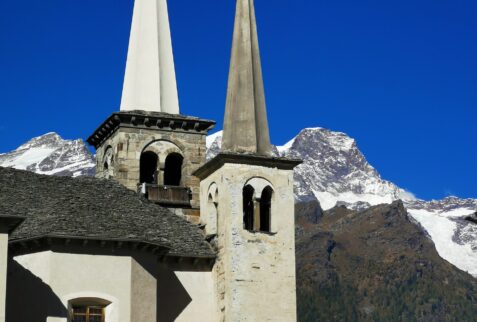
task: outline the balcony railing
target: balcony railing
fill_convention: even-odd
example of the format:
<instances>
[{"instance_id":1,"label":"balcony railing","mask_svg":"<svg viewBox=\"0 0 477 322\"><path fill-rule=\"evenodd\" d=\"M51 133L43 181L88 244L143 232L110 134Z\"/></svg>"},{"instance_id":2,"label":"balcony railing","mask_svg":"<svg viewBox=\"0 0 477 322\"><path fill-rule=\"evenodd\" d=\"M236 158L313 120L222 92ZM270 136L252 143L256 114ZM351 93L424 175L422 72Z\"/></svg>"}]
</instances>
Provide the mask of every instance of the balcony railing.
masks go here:
<instances>
[{"instance_id":1,"label":"balcony railing","mask_svg":"<svg viewBox=\"0 0 477 322\"><path fill-rule=\"evenodd\" d=\"M152 184L140 184L138 188L139 192L145 195L147 199L162 206L171 207L190 207L191 205L192 193L190 188L184 187L172 186L168 186Z\"/></svg>"}]
</instances>

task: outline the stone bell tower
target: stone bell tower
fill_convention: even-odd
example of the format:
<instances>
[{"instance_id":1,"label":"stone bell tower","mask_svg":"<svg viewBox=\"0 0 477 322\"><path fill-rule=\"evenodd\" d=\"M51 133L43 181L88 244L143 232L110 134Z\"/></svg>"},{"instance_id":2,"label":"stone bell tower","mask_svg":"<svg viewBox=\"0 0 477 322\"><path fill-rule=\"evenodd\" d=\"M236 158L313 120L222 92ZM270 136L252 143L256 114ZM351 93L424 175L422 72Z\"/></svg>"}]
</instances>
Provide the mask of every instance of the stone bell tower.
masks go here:
<instances>
[{"instance_id":1,"label":"stone bell tower","mask_svg":"<svg viewBox=\"0 0 477 322\"><path fill-rule=\"evenodd\" d=\"M253 0L237 0L236 14L224 125L222 152L194 173L200 178L201 220L210 239L214 241L219 252L214 269L219 321L296 321L295 240L293 179L293 169L302 161L273 157L270 141Z\"/></svg>"},{"instance_id":2,"label":"stone bell tower","mask_svg":"<svg viewBox=\"0 0 477 322\"><path fill-rule=\"evenodd\" d=\"M152 201L169 208L193 221L199 221L199 180L191 174L206 162L206 137L209 130L213 128L215 122L201 119L180 114L168 13L167 0L135 0L120 112L114 113L105 120L87 140L97 149L97 177L116 180L128 188L142 193Z\"/></svg>"}]
</instances>

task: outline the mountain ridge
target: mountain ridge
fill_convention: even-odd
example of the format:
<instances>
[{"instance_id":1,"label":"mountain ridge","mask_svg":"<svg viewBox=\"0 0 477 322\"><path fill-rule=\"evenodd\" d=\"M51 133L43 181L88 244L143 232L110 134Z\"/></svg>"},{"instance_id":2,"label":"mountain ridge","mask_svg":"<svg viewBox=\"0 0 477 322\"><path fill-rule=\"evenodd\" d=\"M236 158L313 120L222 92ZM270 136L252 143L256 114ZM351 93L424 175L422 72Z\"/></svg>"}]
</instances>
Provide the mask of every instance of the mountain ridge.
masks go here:
<instances>
[{"instance_id":1,"label":"mountain ridge","mask_svg":"<svg viewBox=\"0 0 477 322\"><path fill-rule=\"evenodd\" d=\"M0 154L0 166L26 170L41 174L78 177L76 176L90 176L94 175L95 164L93 155L90 153L83 140L79 139L75 140L65 140L53 131L31 139L14 150L9 152Z\"/></svg>"},{"instance_id":2,"label":"mountain ridge","mask_svg":"<svg viewBox=\"0 0 477 322\"><path fill-rule=\"evenodd\" d=\"M323 210L328 210L336 206L345 206L350 209L362 211L379 204L391 204L397 200L402 200L409 213L434 242L441 257L477 277L477 226L474 220L467 219L477 210L477 199L463 199L456 197L447 197L441 200L421 200L389 181L382 179L377 170L371 166L359 149L356 140L341 132L336 132L320 127L303 129L299 134L283 146L275 147L274 154L286 157L298 158L304 161L295 171L295 194L298 212L316 222ZM82 140L65 141L57 134L52 132L30 140L15 150L8 153L0 154L0 166L9 166L44 174L72 176L94 175L94 158ZM221 131L207 137L207 154L208 160L219 153L221 145Z\"/></svg>"}]
</instances>

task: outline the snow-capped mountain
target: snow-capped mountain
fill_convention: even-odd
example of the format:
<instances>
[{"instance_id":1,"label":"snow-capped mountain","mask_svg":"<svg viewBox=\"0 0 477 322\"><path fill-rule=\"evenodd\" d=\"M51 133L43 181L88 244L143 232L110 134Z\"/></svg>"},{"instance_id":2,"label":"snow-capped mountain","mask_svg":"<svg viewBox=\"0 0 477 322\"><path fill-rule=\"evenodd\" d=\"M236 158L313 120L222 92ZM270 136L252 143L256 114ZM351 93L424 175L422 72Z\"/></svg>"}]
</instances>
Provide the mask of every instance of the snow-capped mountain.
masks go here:
<instances>
[{"instance_id":1,"label":"snow-capped mountain","mask_svg":"<svg viewBox=\"0 0 477 322\"><path fill-rule=\"evenodd\" d=\"M345 134L321 128L309 128L303 130L291 141L275 150L277 154L288 157L299 158L305 162L296 168L295 181L295 192L298 203L317 199L325 211L337 205L344 205L350 208L361 210L373 205L392 202L398 199L403 200L408 211L418 224L422 226L433 240L440 255L459 268L472 274L477 277L477 218L471 221L471 216L477 209L477 199L460 199L456 197L450 197L437 201L426 201L417 199L411 194L392 183L381 178L379 174L367 161L354 140ZM72 176L93 175L95 168L94 159L82 140L69 141L63 139L55 133L50 133L31 140L14 151L0 155L0 166L29 170L43 174ZM222 132L217 132L207 138L208 158L213 158L219 151L221 146Z\"/></svg>"},{"instance_id":2,"label":"snow-capped mountain","mask_svg":"<svg viewBox=\"0 0 477 322\"><path fill-rule=\"evenodd\" d=\"M305 162L296 169L295 184L295 189L298 199L303 199L311 194L317 197L323 209L330 209L338 203L345 203L349 206L357 203L360 207L385 203L390 203L398 199L409 200L415 199L412 195L390 182L383 180L378 173L366 160L364 156L359 150L354 139L343 133L335 132L321 128L310 128L302 131L292 140L285 145L278 148L282 156L301 159Z\"/></svg>"},{"instance_id":3,"label":"snow-capped mountain","mask_svg":"<svg viewBox=\"0 0 477 322\"><path fill-rule=\"evenodd\" d=\"M286 144L277 148L281 156L301 159L305 162L295 169L295 193L297 201L308 201L315 198L320 202L322 208L326 210L338 205L343 205L353 209L362 210L374 205L391 202L402 199L411 216L425 229L434 242L441 257L477 277L477 224L465 218L477 210L477 199L462 199L451 197L438 201L426 201L417 199L410 193L392 183L381 178L378 172L371 166L358 148L356 141L345 134L321 128L308 128L303 130L294 138ZM221 133L219 132L209 137L208 144L209 152L207 157L212 157L220 151Z\"/></svg>"},{"instance_id":4,"label":"snow-capped mountain","mask_svg":"<svg viewBox=\"0 0 477 322\"><path fill-rule=\"evenodd\" d=\"M94 175L95 169L95 163L93 157L82 140L65 140L55 133L47 133L47 134L34 138L19 147L15 150L4 154L0 154L0 166L32 171L40 174L77 177L78 176L90 176Z\"/></svg>"}]
</instances>

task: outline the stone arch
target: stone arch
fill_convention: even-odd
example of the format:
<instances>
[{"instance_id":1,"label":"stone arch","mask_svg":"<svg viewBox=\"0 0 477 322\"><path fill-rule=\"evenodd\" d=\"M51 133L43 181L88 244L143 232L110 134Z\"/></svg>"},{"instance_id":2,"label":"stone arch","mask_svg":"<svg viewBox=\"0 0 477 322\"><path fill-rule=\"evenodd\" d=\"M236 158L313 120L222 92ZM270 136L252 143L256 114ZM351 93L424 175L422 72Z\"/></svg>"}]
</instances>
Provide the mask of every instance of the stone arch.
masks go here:
<instances>
[{"instance_id":1,"label":"stone arch","mask_svg":"<svg viewBox=\"0 0 477 322\"><path fill-rule=\"evenodd\" d=\"M210 185L206 195L207 199L207 205L205 211L206 216L205 220L206 228L206 233L208 237L213 236L218 234L219 225L218 202L219 198L218 191L218 187L215 182Z\"/></svg>"},{"instance_id":2,"label":"stone arch","mask_svg":"<svg viewBox=\"0 0 477 322\"><path fill-rule=\"evenodd\" d=\"M217 184L214 181L209 187L208 192L208 196L210 195L212 199L213 203L218 204L218 198L219 198L218 194L219 192Z\"/></svg>"},{"instance_id":3,"label":"stone arch","mask_svg":"<svg viewBox=\"0 0 477 322\"><path fill-rule=\"evenodd\" d=\"M167 184L179 186L181 183L183 177L183 173L184 153L180 146L172 141L166 140L154 140L145 145L141 152L141 156L146 153L156 153L158 160L156 182L156 184ZM172 171L176 172L172 177L178 179L180 180L173 180L173 184L170 184L168 177L165 172L169 169L166 168L173 168ZM169 156L175 156L174 161L180 164L175 163L167 165L167 161Z\"/></svg>"},{"instance_id":4,"label":"stone arch","mask_svg":"<svg viewBox=\"0 0 477 322\"><path fill-rule=\"evenodd\" d=\"M149 141L142 147L141 152L146 152L149 148L158 153L164 154L165 150L169 151L169 153L173 152L177 152L181 154L182 156L184 153L185 149L184 145L179 142L175 142L170 140L164 139L159 139L151 138L151 140Z\"/></svg>"},{"instance_id":5,"label":"stone arch","mask_svg":"<svg viewBox=\"0 0 477 322\"><path fill-rule=\"evenodd\" d=\"M105 148L102 159L101 168L102 169L104 178L108 179L114 176L114 152L112 146L109 145Z\"/></svg>"},{"instance_id":6,"label":"stone arch","mask_svg":"<svg viewBox=\"0 0 477 322\"><path fill-rule=\"evenodd\" d=\"M253 187L255 191L255 196L257 199L261 198L261 195L264 189L268 186L273 190L275 190L272 183L268 180L262 177L255 177L251 178L246 182L244 186L249 185Z\"/></svg>"}]
</instances>

